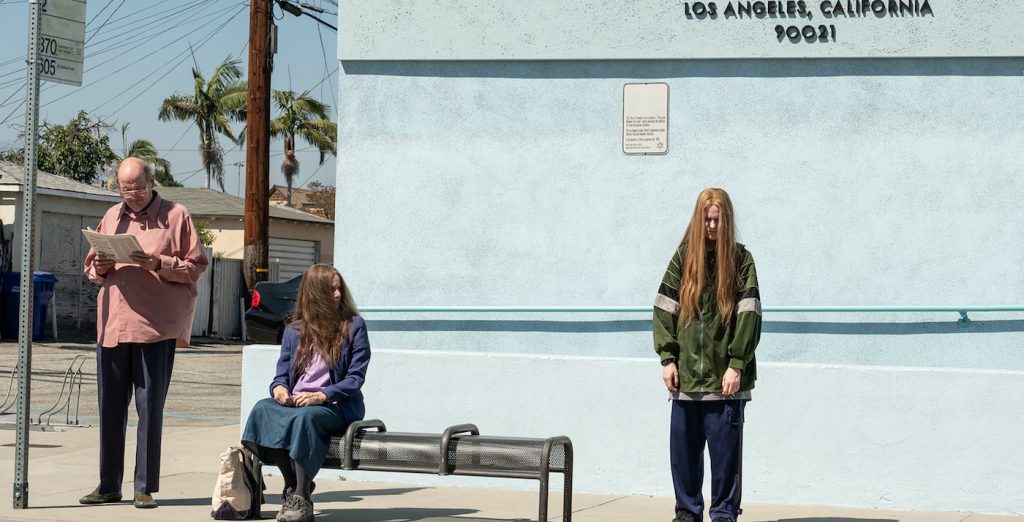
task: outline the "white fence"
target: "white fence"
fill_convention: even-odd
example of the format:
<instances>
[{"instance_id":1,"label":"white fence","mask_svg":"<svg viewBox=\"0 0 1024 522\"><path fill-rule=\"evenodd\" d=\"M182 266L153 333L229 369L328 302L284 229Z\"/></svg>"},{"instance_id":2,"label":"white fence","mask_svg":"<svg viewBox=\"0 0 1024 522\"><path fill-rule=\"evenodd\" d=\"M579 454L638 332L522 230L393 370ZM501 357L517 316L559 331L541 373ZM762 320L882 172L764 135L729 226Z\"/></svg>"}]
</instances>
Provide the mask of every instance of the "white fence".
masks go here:
<instances>
[{"instance_id":1,"label":"white fence","mask_svg":"<svg viewBox=\"0 0 1024 522\"><path fill-rule=\"evenodd\" d=\"M197 304L192 329L192 336L241 337L241 316L242 312L239 298L244 295L244 282L242 274L242 261L235 259L214 258L210 248L204 247L207 257L213 261L197 283Z\"/></svg>"}]
</instances>

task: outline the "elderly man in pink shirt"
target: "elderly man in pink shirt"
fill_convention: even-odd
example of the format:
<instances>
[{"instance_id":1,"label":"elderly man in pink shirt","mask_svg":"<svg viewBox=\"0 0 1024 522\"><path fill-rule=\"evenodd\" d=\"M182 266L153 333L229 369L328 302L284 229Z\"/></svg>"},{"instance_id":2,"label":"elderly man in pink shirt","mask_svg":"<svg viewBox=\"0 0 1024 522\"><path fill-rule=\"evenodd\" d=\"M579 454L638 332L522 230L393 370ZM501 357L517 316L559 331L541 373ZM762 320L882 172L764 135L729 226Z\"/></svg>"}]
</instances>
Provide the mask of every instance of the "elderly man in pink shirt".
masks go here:
<instances>
[{"instance_id":1,"label":"elderly man in pink shirt","mask_svg":"<svg viewBox=\"0 0 1024 522\"><path fill-rule=\"evenodd\" d=\"M120 502L128 408L134 391L136 408L139 417L134 485L134 505L138 508L153 508L157 506L151 494L159 490L163 409L170 380L176 347L188 346L196 300L196 282L208 264L198 239L195 227L185 207L161 198L154 188L155 180L151 167L140 158L128 157L118 165L117 177L123 202L110 208L99 223L96 231L107 234L133 234L145 252L134 252L131 264L116 263L90 250L84 262L84 271L89 280L102 286L97 297L97 379L100 425L100 482L95 490L79 500L83 505Z\"/></svg>"}]
</instances>

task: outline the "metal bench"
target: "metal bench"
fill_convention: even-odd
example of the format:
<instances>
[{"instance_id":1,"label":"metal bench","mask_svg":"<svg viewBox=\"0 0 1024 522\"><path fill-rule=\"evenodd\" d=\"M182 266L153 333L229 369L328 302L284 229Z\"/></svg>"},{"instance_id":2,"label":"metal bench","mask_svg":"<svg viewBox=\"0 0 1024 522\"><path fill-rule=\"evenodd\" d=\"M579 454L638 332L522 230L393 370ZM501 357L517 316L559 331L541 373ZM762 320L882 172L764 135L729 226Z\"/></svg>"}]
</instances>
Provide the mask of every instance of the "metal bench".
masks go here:
<instances>
[{"instance_id":1,"label":"metal bench","mask_svg":"<svg viewBox=\"0 0 1024 522\"><path fill-rule=\"evenodd\" d=\"M539 521L547 521L549 473L563 473L564 484L563 499L563 521L571 522L572 482L572 442L567 436L558 436L545 439L481 436L476 425L466 424L449 427L440 435L417 433L388 432L381 420L367 420L351 423L343 437L334 437L323 467L348 470L401 472L534 479L540 480Z\"/></svg>"}]
</instances>

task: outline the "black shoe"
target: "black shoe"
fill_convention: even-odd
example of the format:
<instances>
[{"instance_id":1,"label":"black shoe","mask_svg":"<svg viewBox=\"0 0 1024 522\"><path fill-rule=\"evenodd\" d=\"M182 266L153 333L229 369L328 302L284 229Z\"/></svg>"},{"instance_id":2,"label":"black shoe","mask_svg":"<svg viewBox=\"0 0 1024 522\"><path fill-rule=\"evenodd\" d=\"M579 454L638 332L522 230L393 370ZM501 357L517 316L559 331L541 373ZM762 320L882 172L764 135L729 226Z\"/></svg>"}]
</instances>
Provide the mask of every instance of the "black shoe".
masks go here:
<instances>
[{"instance_id":1,"label":"black shoe","mask_svg":"<svg viewBox=\"0 0 1024 522\"><path fill-rule=\"evenodd\" d=\"M736 522L736 519L732 518L720 517L716 517L712 519L712 522Z\"/></svg>"},{"instance_id":2,"label":"black shoe","mask_svg":"<svg viewBox=\"0 0 1024 522\"><path fill-rule=\"evenodd\" d=\"M94 491L80 498L79 502L86 505L112 503L120 502L122 499L122 492L100 493L96 489Z\"/></svg>"},{"instance_id":3,"label":"black shoe","mask_svg":"<svg viewBox=\"0 0 1024 522\"><path fill-rule=\"evenodd\" d=\"M687 511L678 511L675 517L672 522L699 522L699 519L694 514Z\"/></svg>"}]
</instances>

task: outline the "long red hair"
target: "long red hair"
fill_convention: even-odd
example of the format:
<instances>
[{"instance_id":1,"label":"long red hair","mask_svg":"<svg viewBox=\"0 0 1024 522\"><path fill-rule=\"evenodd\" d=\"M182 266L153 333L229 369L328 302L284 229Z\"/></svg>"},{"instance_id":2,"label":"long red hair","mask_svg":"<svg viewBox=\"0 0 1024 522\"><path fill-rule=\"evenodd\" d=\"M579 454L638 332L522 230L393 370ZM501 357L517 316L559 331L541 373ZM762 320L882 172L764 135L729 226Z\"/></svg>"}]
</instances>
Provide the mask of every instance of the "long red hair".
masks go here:
<instances>
[{"instance_id":1,"label":"long red hair","mask_svg":"<svg viewBox=\"0 0 1024 522\"><path fill-rule=\"evenodd\" d=\"M701 192L697 199L691 219L680 245L684 250L683 270L680 278L679 297L680 306L679 321L681 325L689 323L700 313L700 297L706 284L711 283L713 278L716 285L716 300L723 324L730 324L735 307L738 284L735 262L737 252L735 218L731 201L725 190L718 188L707 188ZM717 206L720 214L716 240L714 245L716 255L715 274L708 274L706 265L707 243L705 239L705 215L712 206Z\"/></svg>"}]
</instances>

